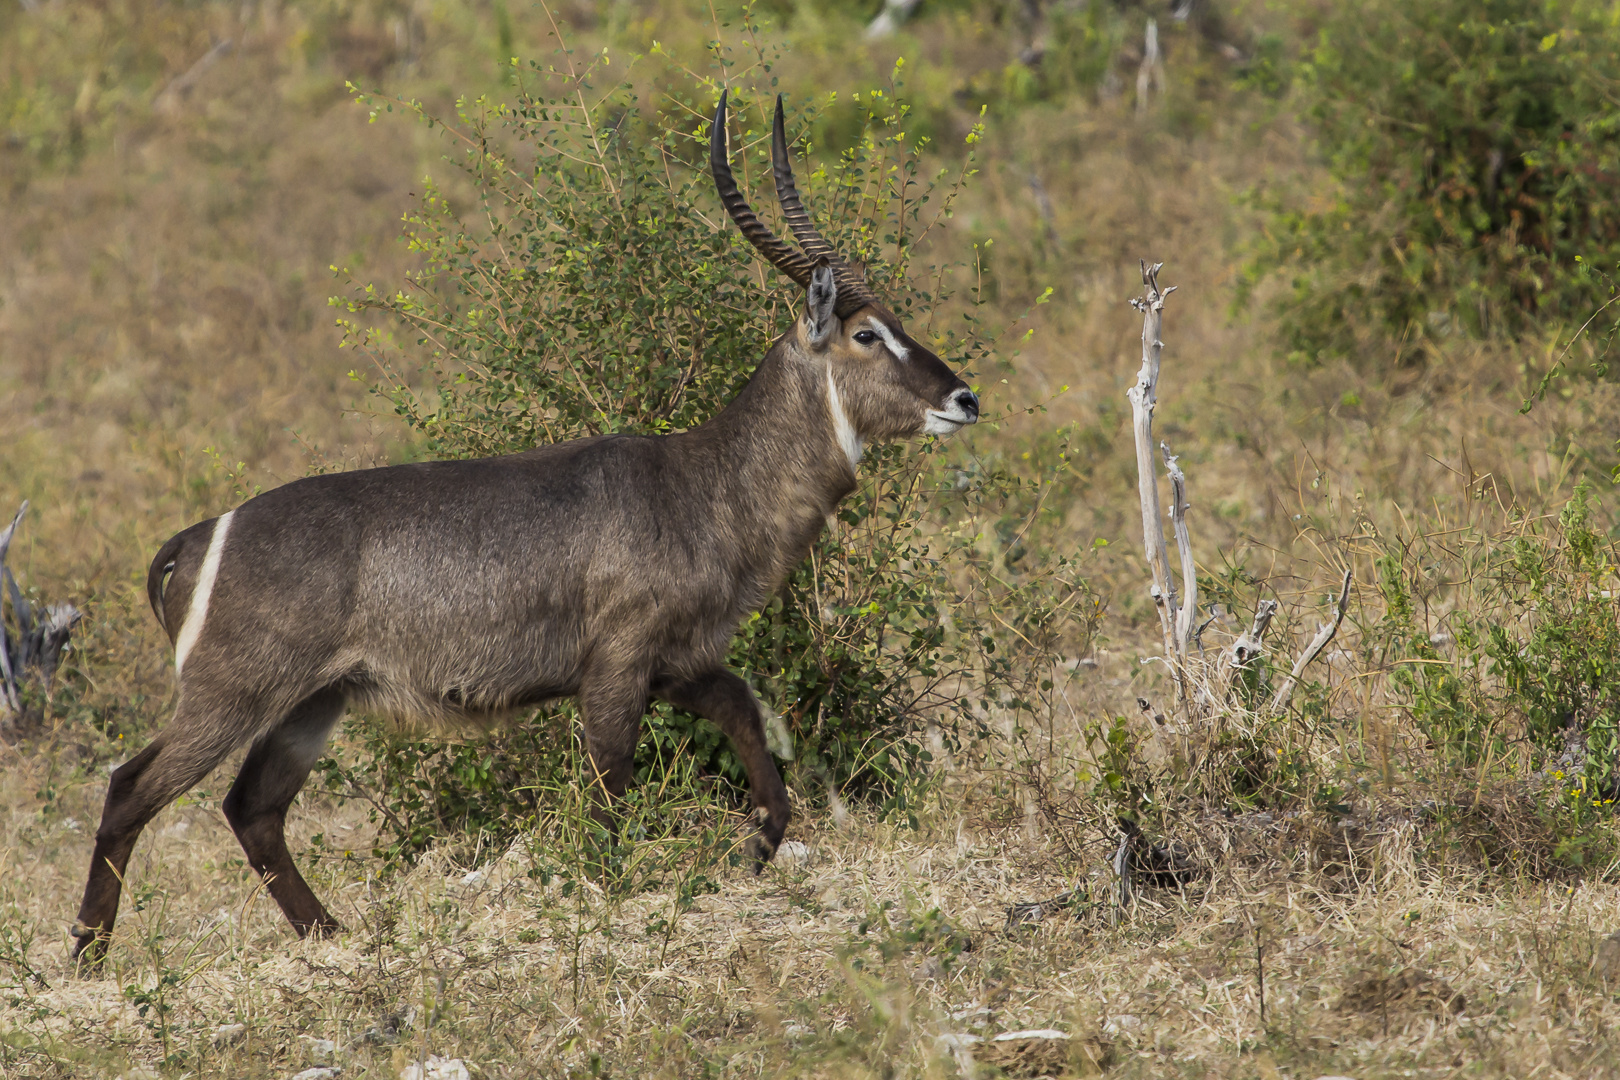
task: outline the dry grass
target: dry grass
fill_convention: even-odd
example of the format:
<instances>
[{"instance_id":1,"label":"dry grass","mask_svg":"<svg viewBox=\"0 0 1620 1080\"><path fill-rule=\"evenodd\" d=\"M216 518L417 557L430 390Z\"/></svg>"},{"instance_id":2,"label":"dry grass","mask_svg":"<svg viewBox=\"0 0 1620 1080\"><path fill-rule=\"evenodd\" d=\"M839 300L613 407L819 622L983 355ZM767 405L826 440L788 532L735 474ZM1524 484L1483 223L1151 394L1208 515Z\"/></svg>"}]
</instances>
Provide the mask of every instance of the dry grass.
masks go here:
<instances>
[{"instance_id":1,"label":"dry grass","mask_svg":"<svg viewBox=\"0 0 1620 1080\"><path fill-rule=\"evenodd\" d=\"M563 1076L636 1071L655 1076L955 1076L972 1056L1027 1068L1010 1075L1085 1075L1084 1044L1119 1076L1608 1075L1616 1050L1614 973L1593 964L1620 901L1616 886L1489 882L1419 868L1411 822L1386 822L1364 847L1356 874L1284 869L1266 858L1230 859L1183 892L1147 889L1115 926L1106 915L1053 915L1034 928L1006 929L1006 907L1100 875L1100 862L1075 861L1055 839L987 827L971 813L972 792L948 782L921 833L899 832L855 815L841 828L813 820L794 830L806 854L782 859L758 879L742 871L716 872L718 891L677 916L677 884L614 898L586 880L570 896L528 872L547 863L544 838L483 859L474 874L435 855L397 881L367 879L364 861L326 863L319 877L352 929L335 941L294 943L274 906L250 881L209 797L166 813L143 843L128 882L144 909L128 914L103 979L75 979L60 940L43 940L27 953L28 975L14 961L1 1012L6 1076L103 1075L170 1060L177 1076L279 1076L319 1063L327 1039L346 1076L389 1076L426 1054L460 1058L485 1076ZM24 879L11 866L3 898L11 925L44 928L57 921L76 891L94 787L79 790L66 817L44 825L26 794L41 766L10 764L3 846L30 859ZM1040 1044L954 1044L941 1036L1056 1028L1071 1037L1056 1058ZM305 798L296 831L358 829L355 814ZM162 1018L138 996L171 975Z\"/></svg>"},{"instance_id":2,"label":"dry grass","mask_svg":"<svg viewBox=\"0 0 1620 1080\"><path fill-rule=\"evenodd\" d=\"M529 873L564 868L553 832L460 867L438 852L404 877L379 881L369 858L325 857L311 874L351 930L333 942L297 943L249 872L216 807L227 772L157 819L136 851L124 917L105 978L75 978L61 931L74 910L109 765L157 729L172 694L167 656L139 593L147 555L171 531L326 460L347 467L407 456L410 443L390 418L371 415L329 320L330 264L387 284L411 264L396 240L398 216L442 147L405 123L368 124L341 92L345 75L445 103L452 90L493 88L491 13L418 8L427 44L412 59L394 54L396 5L358 6L335 31L312 6L197 6L164 49L176 75L213 32L236 34L239 45L175 111L132 110L73 172L42 172L0 194L0 498L30 497L37 509L11 559L26 581L54 597L88 599L92 613L44 731L0 752L0 1076L286 1076L335 1056L344 1077L389 1076L428 1054L464 1059L480 1076L954 1076L959 1074L1286 1077L1612 1075L1620 974L1602 942L1620 926L1613 872L1537 880L1549 860L1483 860L1483 836L1536 853L1548 846L1523 787L1472 787L1442 831L1422 805L1452 798L1438 786L1404 785L1426 753L1421 736L1371 691L1361 634L1378 621L1371 563L1378 539L1478 520L1488 505L1556 506L1575 480L1607 469L1620 408L1615 382L1582 383L1524 417L1516 407L1552 351L1464 345L1420 370L1364 363L1295 371L1271 357L1264 314L1228 315L1250 217L1233 196L1257 182L1310 185L1314 167L1289 116L1200 90L1214 60L1172 58L1173 101L1142 124L1126 100L1035 105L992 126L981 181L942 243L995 238L987 265L1003 311L1015 315L1047 284L1057 290L1009 371L982 374L992 404L1050 401L1047 411L976 433L961 452L990 464L1049 460L1060 438L1072 451L1050 503L1063 519L1044 541L1056 552L1113 540L1090 564L1111 608L1098 653L1061 667L1039 731L1015 731L961 758L933 787L918 831L809 811L789 833L809 851L753 877L670 846L657 882L626 895ZM1339 730L1288 729L1325 775L1377 781L1351 815L1225 816L1182 807L1157 823L1196 853L1205 873L1183 891L1147 890L1115 924L1105 904L1009 932L1006 908L1082 885L1106 893L1113 813L1076 774L1096 763L1096 725L1167 696L1159 668L1138 663L1154 631L1135 536L1134 476L1124 392L1138 364L1135 258L1164 258L1171 297L1159 428L1188 468L1196 549L1210 576L1238 581L1233 598L1283 597L1276 643L1304 640L1341 565L1357 568L1358 601L1325 671ZM783 78L823 88L876 79L899 48L916 58L912 86L939 101L1010 60L1009 35L983 12L946 12L853 63L806 14ZM290 822L294 851L369 849L363 810L306 793ZM710 28L648 4L616 24L564 11L588 35L692 44ZM542 14L512 8L518 47L543 54ZM996 1043L945 1037L1047 1028L1072 1038ZM940 140L961 132L972 111L937 107ZM702 875L720 887L682 912L679 895ZM1052 201L1050 234L1028 180L1033 172ZM1242 628L1230 614L1210 638Z\"/></svg>"}]
</instances>

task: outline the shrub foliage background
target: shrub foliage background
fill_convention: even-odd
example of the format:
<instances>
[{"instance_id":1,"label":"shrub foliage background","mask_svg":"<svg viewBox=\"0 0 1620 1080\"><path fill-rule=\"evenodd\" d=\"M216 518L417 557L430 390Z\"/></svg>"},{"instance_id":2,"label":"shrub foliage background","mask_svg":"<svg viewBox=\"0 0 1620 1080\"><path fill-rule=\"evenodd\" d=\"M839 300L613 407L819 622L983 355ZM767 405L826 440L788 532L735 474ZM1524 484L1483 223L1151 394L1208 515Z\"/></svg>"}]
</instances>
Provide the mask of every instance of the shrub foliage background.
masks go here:
<instances>
[{"instance_id":1,"label":"shrub foliage background","mask_svg":"<svg viewBox=\"0 0 1620 1080\"><path fill-rule=\"evenodd\" d=\"M1335 8L1295 68L1298 102L1338 187L1328 198L1276 199L1269 233L1249 271L1254 277L1281 271L1289 280L1281 306L1283 347L1301 360L1340 356L1422 358L1425 347L1453 333L1514 336L1545 322L1579 325L1610 292L1591 268L1612 269L1620 255L1620 215L1611 196L1620 177L1620 125L1611 100L1620 69L1620 39L1611 5L1584 0L1374 0L1372 4Z\"/></svg>"}]
</instances>

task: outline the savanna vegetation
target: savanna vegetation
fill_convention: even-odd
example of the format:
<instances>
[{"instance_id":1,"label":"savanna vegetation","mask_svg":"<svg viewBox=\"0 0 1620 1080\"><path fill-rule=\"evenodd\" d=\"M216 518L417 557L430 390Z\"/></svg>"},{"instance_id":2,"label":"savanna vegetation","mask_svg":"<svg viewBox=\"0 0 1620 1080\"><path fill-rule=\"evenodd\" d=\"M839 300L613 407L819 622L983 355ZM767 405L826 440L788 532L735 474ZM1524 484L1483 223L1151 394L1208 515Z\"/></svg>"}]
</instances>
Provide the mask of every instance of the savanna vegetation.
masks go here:
<instances>
[{"instance_id":1,"label":"savanna vegetation","mask_svg":"<svg viewBox=\"0 0 1620 1080\"><path fill-rule=\"evenodd\" d=\"M0 500L31 503L5 559L19 586L0 608L13 633L43 601L72 601L86 613L54 679L24 678L18 705L0 718L0 1076L755 1076L1600 1076L1613 1074L1620 1007L1620 573L1613 485L1620 476L1620 401L1608 354L1617 327L1620 6L1596 0L1175 0L928 0L883 11L873 0L715 5L442 3L408 0L158 4L32 0L0 9ZM309 472L509 450L593 432L672 432L701 422L734 394L801 298L728 229L702 163L720 86L739 98L731 148L755 208L774 221L764 137L774 94L785 93L811 208L919 339L970 374L986 419L949 442L875 449L812 558L737 639L731 657L781 719L778 747L797 813L778 861L755 878L737 856L745 798L730 749L706 722L655 710L616 837L590 819L573 712L564 704L449 744L354 714L289 816L295 855L347 929L332 940L296 942L219 815L229 765L152 823L130 865L124 914L104 971L76 973L66 943L109 771L155 736L174 705L171 655L145 604L146 559L177 529ZM1146 560L1129 389L1142 365L1143 259L1167 286L1155 430L1185 470L1198 600L1186 659L1171 662ZM1307 667L1294 662L1338 618L1337 631Z\"/></svg>"}]
</instances>

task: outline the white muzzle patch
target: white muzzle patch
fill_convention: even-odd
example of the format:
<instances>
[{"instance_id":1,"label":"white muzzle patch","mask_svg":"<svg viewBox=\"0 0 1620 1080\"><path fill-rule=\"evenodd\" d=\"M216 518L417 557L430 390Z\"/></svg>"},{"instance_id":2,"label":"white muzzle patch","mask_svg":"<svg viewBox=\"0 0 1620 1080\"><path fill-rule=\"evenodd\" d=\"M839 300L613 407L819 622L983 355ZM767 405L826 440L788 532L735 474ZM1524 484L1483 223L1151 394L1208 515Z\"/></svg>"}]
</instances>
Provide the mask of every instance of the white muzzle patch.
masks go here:
<instances>
[{"instance_id":1,"label":"white muzzle patch","mask_svg":"<svg viewBox=\"0 0 1620 1080\"><path fill-rule=\"evenodd\" d=\"M976 422L978 415L970 413L962 406L953 400L947 409L927 409L924 431L927 435L946 436L953 434L968 424Z\"/></svg>"}]
</instances>

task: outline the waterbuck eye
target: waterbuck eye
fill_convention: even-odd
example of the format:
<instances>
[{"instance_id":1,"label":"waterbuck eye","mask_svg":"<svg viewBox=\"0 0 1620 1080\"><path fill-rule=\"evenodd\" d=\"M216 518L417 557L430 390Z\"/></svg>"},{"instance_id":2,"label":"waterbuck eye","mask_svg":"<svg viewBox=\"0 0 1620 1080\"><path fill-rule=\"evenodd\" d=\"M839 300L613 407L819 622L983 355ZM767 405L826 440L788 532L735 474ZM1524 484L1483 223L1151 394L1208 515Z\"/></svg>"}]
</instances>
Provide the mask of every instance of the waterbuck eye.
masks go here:
<instances>
[{"instance_id":1,"label":"waterbuck eye","mask_svg":"<svg viewBox=\"0 0 1620 1080\"><path fill-rule=\"evenodd\" d=\"M863 345L869 345L876 341L877 337L876 333L870 330L859 330L853 336L855 341Z\"/></svg>"}]
</instances>

